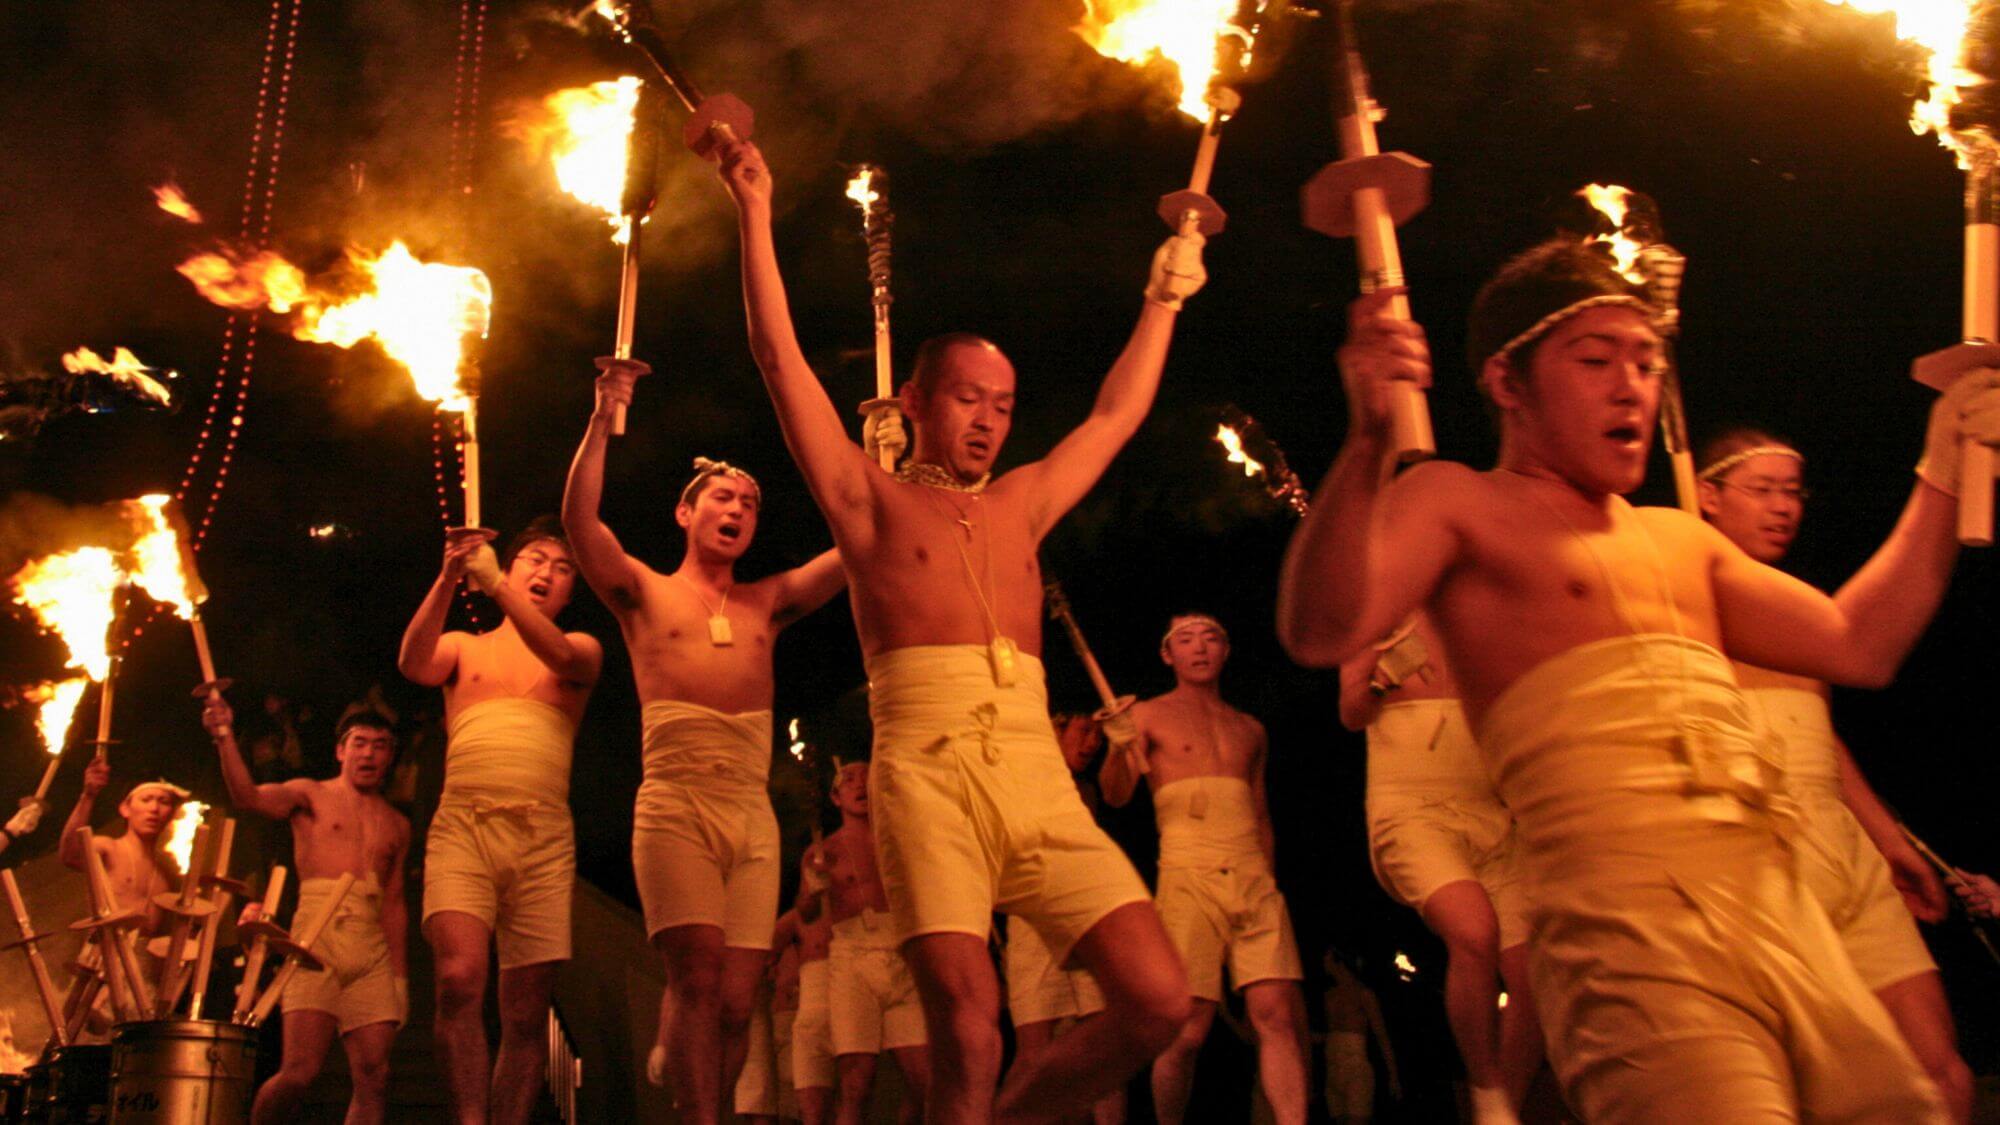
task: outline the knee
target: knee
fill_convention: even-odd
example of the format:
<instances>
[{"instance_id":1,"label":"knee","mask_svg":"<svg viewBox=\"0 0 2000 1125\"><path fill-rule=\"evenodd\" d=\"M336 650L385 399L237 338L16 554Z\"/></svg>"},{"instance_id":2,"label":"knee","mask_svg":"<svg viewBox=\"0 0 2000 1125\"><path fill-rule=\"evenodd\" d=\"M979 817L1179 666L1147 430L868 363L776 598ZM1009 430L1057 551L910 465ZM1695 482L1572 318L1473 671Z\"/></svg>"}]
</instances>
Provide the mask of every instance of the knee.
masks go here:
<instances>
[{"instance_id":1,"label":"knee","mask_svg":"<svg viewBox=\"0 0 2000 1125\"><path fill-rule=\"evenodd\" d=\"M1184 990L1149 989L1132 997L1106 1014L1116 1020L1132 1039L1151 1055L1171 1048L1191 1051L1198 1048L1203 1036L1193 1024L1194 1007L1192 997ZM1191 1046L1181 1042L1192 1039Z\"/></svg>"},{"instance_id":2,"label":"knee","mask_svg":"<svg viewBox=\"0 0 2000 1125\"><path fill-rule=\"evenodd\" d=\"M746 1035L751 1021L752 1011L752 997L737 997L724 995L718 1006L718 1021L723 1035L734 1038Z\"/></svg>"},{"instance_id":3,"label":"knee","mask_svg":"<svg viewBox=\"0 0 2000 1125\"><path fill-rule=\"evenodd\" d=\"M682 958L673 966L671 974L671 989L676 1003L704 1007L716 1002L720 989L720 967L715 958L697 957Z\"/></svg>"},{"instance_id":4,"label":"knee","mask_svg":"<svg viewBox=\"0 0 2000 1125\"><path fill-rule=\"evenodd\" d=\"M1974 1079L1969 1067L1955 1049L1946 1046L1921 1060L1932 1078L1939 1086L1948 1105L1966 1105L1971 1101L1974 1091Z\"/></svg>"},{"instance_id":5,"label":"knee","mask_svg":"<svg viewBox=\"0 0 2000 1125\"><path fill-rule=\"evenodd\" d=\"M481 1005L486 981L482 966L472 961L445 960L438 963L436 970L436 1000L440 1016L451 1018L462 1015L469 1010L476 1012Z\"/></svg>"},{"instance_id":6,"label":"knee","mask_svg":"<svg viewBox=\"0 0 2000 1125\"><path fill-rule=\"evenodd\" d=\"M1251 1024L1261 1038L1295 1038L1301 1030L1299 1005L1294 1002L1294 994L1288 989L1274 989L1246 999L1246 1008Z\"/></svg>"},{"instance_id":7,"label":"knee","mask_svg":"<svg viewBox=\"0 0 2000 1125\"><path fill-rule=\"evenodd\" d=\"M350 1058L350 1071L354 1094L357 1100L376 1101L386 1096L389 1073L387 1057L372 1057L363 1059Z\"/></svg>"}]
</instances>

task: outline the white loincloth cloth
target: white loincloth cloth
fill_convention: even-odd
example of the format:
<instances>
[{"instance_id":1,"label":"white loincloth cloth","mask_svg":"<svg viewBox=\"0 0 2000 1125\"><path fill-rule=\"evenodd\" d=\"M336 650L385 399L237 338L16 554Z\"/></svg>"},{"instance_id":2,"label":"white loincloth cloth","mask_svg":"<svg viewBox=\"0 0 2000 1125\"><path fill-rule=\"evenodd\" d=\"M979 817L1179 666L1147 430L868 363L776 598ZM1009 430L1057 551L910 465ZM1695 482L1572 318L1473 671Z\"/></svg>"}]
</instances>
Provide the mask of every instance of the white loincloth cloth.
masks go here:
<instances>
[{"instance_id":1,"label":"white loincloth cloth","mask_svg":"<svg viewBox=\"0 0 2000 1125\"><path fill-rule=\"evenodd\" d=\"M729 715L696 704L656 700L643 708L644 777L635 802L633 852L635 875L650 937L675 926L700 924L720 927L729 948L770 949L781 880L780 836L767 791L772 722L769 710Z\"/></svg>"}]
</instances>

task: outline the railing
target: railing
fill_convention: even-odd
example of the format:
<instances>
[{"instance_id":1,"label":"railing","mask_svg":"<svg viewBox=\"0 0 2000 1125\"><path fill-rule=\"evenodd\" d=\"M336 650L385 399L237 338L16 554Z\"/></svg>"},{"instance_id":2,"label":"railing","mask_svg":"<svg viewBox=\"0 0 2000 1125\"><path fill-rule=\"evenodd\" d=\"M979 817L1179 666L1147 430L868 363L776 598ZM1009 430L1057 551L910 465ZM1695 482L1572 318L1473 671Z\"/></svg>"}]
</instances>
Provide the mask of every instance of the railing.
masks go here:
<instances>
[{"instance_id":1,"label":"railing","mask_svg":"<svg viewBox=\"0 0 2000 1125\"><path fill-rule=\"evenodd\" d=\"M577 1093L583 1081L583 1065L559 1008L553 1002L549 1009L547 1027L547 1069L548 1085L559 1119L567 1123L577 1123Z\"/></svg>"}]
</instances>

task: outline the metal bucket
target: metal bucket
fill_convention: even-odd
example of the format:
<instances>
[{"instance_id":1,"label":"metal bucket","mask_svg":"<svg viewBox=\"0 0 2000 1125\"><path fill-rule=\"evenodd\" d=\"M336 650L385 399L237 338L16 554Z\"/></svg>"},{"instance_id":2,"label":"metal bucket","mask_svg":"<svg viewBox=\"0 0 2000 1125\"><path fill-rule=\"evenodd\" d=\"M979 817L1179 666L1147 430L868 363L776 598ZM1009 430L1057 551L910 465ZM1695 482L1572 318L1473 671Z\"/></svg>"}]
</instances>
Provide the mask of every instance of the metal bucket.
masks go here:
<instances>
[{"instance_id":1,"label":"metal bucket","mask_svg":"<svg viewBox=\"0 0 2000 1125\"><path fill-rule=\"evenodd\" d=\"M112 1047L103 1043L60 1048L54 1052L50 1065L50 1080L47 1098L41 1103L45 1116L34 1118L35 1107L30 1105L31 1119L45 1121L52 1125L98 1124L107 1121Z\"/></svg>"},{"instance_id":2,"label":"metal bucket","mask_svg":"<svg viewBox=\"0 0 2000 1125\"><path fill-rule=\"evenodd\" d=\"M0 1073L0 1124L15 1125L24 1120L28 1080L25 1075Z\"/></svg>"},{"instance_id":3,"label":"metal bucket","mask_svg":"<svg viewBox=\"0 0 2000 1125\"><path fill-rule=\"evenodd\" d=\"M27 1087L24 1097L22 1121L26 1123L38 1123L47 1121L47 1104L53 1092L53 1065L51 1061L44 1061L27 1067Z\"/></svg>"},{"instance_id":4,"label":"metal bucket","mask_svg":"<svg viewBox=\"0 0 2000 1125\"><path fill-rule=\"evenodd\" d=\"M248 1120L255 1078L256 1031L232 1023L188 1020L158 1020L121 1024L114 1033L114 1058L111 1069L111 1122L169 1125L235 1125Z\"/></svg>"}]
</instances>

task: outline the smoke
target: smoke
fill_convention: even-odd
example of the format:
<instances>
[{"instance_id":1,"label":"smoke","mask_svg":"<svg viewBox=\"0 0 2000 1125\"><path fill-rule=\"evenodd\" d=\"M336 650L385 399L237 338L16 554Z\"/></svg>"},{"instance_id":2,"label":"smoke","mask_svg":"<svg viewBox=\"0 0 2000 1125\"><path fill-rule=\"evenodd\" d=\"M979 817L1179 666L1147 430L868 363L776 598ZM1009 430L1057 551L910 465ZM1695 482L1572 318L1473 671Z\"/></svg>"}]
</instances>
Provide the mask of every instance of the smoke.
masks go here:
<instances>
[{"instance_id":1,"label":"smoke","mask_svg":"<svg viewBox=\"0 0 2000 1125\"><path fill-rule=\"evenodd\" d=\"M0 502L0 578L12 575L32 559L71 550L88 544L121 549L132 541L133 533L118 504L76 506L42 495L22 492L11 494Z\"/></svg>"}]
</instances>

